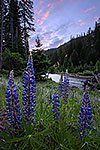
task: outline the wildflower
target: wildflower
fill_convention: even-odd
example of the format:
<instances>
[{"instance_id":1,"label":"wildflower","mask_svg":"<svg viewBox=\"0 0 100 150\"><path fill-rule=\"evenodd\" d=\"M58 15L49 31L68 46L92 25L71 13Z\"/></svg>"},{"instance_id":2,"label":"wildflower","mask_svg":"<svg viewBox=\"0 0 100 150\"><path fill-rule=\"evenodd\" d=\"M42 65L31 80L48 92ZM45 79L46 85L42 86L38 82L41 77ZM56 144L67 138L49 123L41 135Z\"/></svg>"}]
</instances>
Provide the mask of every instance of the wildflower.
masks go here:
<instances>
[{"instance_id":1,"label":"wildflower","mask_svg":"<svg viewBox=\"0 0 100 150\"><path fill-rule=\"evenodd\" d=\"M68 73L65 73L63 87L63 100L67 102L68 101L69 93L69 77Z\"/></svg>"},{"instance_id":2,"label":"wildflower","mask_svg":"<svg viewBox=\"0 0 100 150\"><path fill-rule=\"evenodd\" d=\"M36 115L35 112L35 107L36 105L35 96L36 98L35 93L36 93L35 86L36 88L35 79L33 66L33 62L32 55L29 55L27 66L26 70L27 69L24 73L23 79L24 78L23 84L24 90L23 95L22 99L23 97L23 107L24 105L22 112L23 110L23 116L27 121L30 120L34 123L35 119L34 116Z\"/></svg>"},{"instance_id":3,"label":"wildflower","mask_svg":"<svg viewBox=\"0 0 100 150\"><path fill-rule=\"evenodd\" d=\"M78 114L81 116L78 116L79 120L78 120L80 128L79 133L80 131L80 135L81 139L87 132L87 129L91 129L92 127L91 126L92 120L91 122L92 117L92 113L91 104L89 97L89 95L88 88L86 87L83 97L82 105L81 108L81 112Z\"/></svg>"},{"instance_id":4,"label":"wildflower","mask_svg":"<svg viewBox=\"0 0 100 150\"><path fill-rule=\"evenodd\" d=\"M52 109L53 114L54 112L53 119L56 120L59 118L60 114L60 102L59 98L60 98L58 94L59 93L55 93L54 97L53 95L53 99L52 104L53 104Z\"/></svg>"},{"instance_id":5,"label":"wildflower","mask_svg":"<svg viewBox=\"0 0 100 150\"><path fill-rule=\"evenodd\" d=\"M8 120L11 126L15 127L13 128L17 128L21 127L21 120L22 120L20 111L20 107L19 103L17 90L16 85L15 83L14 85L14 74L13 69L10 73L9 78L7 89L6 93L5 91L6 95L6 103L7 101L6 106L7 106L6 108L8 112Z\"/></svg>"}]
</instances>

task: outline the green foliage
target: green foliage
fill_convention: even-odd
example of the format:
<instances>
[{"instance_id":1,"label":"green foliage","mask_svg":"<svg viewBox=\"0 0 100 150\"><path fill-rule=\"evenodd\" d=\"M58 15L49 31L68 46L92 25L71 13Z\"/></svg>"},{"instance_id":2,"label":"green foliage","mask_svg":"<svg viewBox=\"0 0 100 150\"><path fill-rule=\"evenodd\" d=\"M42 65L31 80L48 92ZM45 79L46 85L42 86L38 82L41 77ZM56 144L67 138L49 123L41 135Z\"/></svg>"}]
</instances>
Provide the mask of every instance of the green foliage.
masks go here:
<instances>
[{"instance_id":1,"label":"green foliage","mask_svg":"<svg viewBox=\"0 0 100 150\"><path fill-rule=\"evenodd\" d=\"M4 59L3 64L3 68L10 71L11 70L13 69L15 73L15 75L19 75L22 74L22 70L24 69L26 62L26 60L25 62L23 58L22 58L20 53L16 52L10 52L9 48L8 50L7 48L3 53L3 61Z\"/></svg>"},{"instance_id":2,"label":"green foliage","mask_svg":"<svg viewBox=\"0 0 100 150\"><path fill-rule=\"evenodd\" d=\"M83 70L87 70L88 69L88 65L85 63L83 67Z\"/></svg>"},{"instance_id":3,"label":"green foliage","mask_svg":"<svg viewBox=\"0 0 100 150\"><path fill-rule=\"evenodd\" d=\"M36 88L36 103L37 101L36 110L36 115L35 122L33 125L29 122L27 125L24 119L23 122L23 129L15 131L17 132L12 134L12 130L7 126L6 127L6 132L1 131L1 135L2 135L0 143L0 149L9 150L42 150L40 149L47 150L99 150L100 144L100 114L99 91L90 91L90 99L92 104L93 116L93 121L92 130L89 131L83 139L80 139L78 130L79 126L77 117L79 113L80 109L83 91L75 88L71 88L70 90L69 97L69 101L70 102L66 103L60 98L61 103L60 106L60 117L57 124L52 118L53 114L52 113L52 103L50 106L49 102L49 98L50 90L53 95L57 89L58 86L59 85L51 81L47 81L45 82L41 81L36 83L37 87ZM5 91L7 83L7 79L2 78L1 77L0 82L2 86L0 89L0 101L2 96L1 95L5 93L4 91ZM14 82L17 82L18 90L19 94L21 92L23 88L21 84L21 80L18 79ZM5 97L1 100L4 101ZM18 137L16 135L17 133Z\"/></svg>"},{"instance_id":4,"label":"green foliage","mask_svg":"<svg viewBox=\"0 0 100 150\"><path fill-rule=\"evenodd\" d=\"M46 72L47 74L50 64L50 62L47 55L45 54L43 49L39 48L42 46L41 42L39 38L39 36L37 36L36 43L36 47L39 49L33 50L33 62L34 60L33 65L34 63L35 77L39 80L40 80L44 77L46 77Z\"/></svg>"},{"instance_id":5,"label":"green foliage","mask_svg":"<svg viewBox=\"0 0 100 150\"><path fill-rule=\"evenodd\" d=\"M92 61L90 61L89 66L90 70L94 70L94 66Z\"/></svg>"},{"instance_id":6,"label":"green foliage","mask_svg":"<svg viewBox=\"0 0 100 150\"><path fill-rule=\"evenodd\" d=\"M95 68L96 71L100 72L100 63L99 59L96 63Z\"/></svg>"},{"instance_id":7,"label":"green foliage","mask_svg":"<svg viewBox=\"0 0 100 150\"><path fill-rule=\"evenodd\" d=\"M33 52L33 61L35 73L36 78L40 80L41 78L42 80L42 76L43 74L45 78L46 74L48 71L50 64L50 62L46 54L44 54L43 50L39 50L41 49L37 50L37 52Z\"/></svg>"},{"instance_id":8,"label":"green foliage","mask_svg":"<svg viewBox=\"0 0 100 150\"><path fill-rule=\"evenodd\" d=\"M15 57L15 59L17 58L16 57L20 59L20 64L22 67L22 61L24 62L21 58L21 56L24 60L27 59L28 52L29 50L29 46L28 39L30 35L29 34L30 31L34 31L34 25L33 20L34 22L33 13L33 0L26 1L18 0L20 1L10 0L1 0L0 3L0 20L1 18L0 25L0 38L1 36L0 45L1 45L0 52L0 69L5 69L6 67L1 65L4 64L5 66L6 56L4 60L2 57L2 53L7 50L8 48L11 53L12 56L10 58ZM21 73L17 71L16 74L20 74ZM13 63L10 62L9 63L11 63L11 66L13 66ZM18 63L18 60L16 60L16 64ZM8 62L8 58L7 59L7 64ZM17 67L13 68L15 69ZM15 64L15 60L14 62ZM15 65L14 63L14 67ZM22 55L19 55L20 54ZM18 66L19 68L19 65Z\"/></svg>"},{"instance_id":9,"label":"green foliage","mask_svg":"<svg viewBox=\"0 0 100 150\"><path fill-rule=\"evenodd\" d=\"M69 72L72 72L73 73L74 68L73 63L71 57L68 62L68 68Z\"/></svg>"},{"instance_id":10,"label":"green foliage","mask_svg":"<svg viewBox=\"0 0 100 150\"><path fill-rule=\"evenodd\" d=\"M9 70L1 69L0 72L0 74L4 74L3 75L5 74L8 75L9 74Z\"/></svg>"},{"instance_id":11,"label":"green foliage","mask_svg":"<svg viewBox=\"0 0 100 150\"><path fill-rule=\"evenodd\" d=\"M86 76L91 76L92 75L91 71L87 70L85 70L84 72L83 70L83 75Z\"/></svg>"}]
</instances>

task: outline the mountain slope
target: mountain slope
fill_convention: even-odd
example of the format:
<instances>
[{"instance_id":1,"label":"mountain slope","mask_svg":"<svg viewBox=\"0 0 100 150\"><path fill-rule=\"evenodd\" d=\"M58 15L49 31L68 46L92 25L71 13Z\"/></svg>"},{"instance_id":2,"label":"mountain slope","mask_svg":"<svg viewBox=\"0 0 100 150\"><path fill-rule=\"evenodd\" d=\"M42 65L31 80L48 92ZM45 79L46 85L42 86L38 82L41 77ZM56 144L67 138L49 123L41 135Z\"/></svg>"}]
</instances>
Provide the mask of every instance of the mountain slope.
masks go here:
<instances>
[{"instance_id":1,"label":"mountain slope","mask_svg":"<svg viewBox=\"0 0 100 150\"><path fill-rule=\"evenodd\" d=\"M98 23L96 22L94 31L91 30L91 28L89 28L88 33L86 35L82 36L82 35L79 37L71 39L70 41L62 45L57 48L50 49L45 52L48 55L52 65L57 64L55 63L59 62L59 67L63 67L69 69L70 71L74 68L81 66L81 69L83 65L87 66L85 65L95 65L98 60L100 60L100 23Z\"/></svg>"}]
</instances>

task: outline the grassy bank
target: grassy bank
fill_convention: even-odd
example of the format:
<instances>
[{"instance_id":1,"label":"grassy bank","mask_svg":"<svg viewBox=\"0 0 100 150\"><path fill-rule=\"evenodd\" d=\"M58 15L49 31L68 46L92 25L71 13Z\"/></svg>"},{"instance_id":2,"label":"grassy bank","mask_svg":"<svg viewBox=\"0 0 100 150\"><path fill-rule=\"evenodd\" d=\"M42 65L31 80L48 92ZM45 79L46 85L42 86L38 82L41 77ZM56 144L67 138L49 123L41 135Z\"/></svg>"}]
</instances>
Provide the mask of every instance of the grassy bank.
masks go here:
<instances>
[{"instance_id":1,"label":"grassy bank","mask_svg":"<svg viewBox=\"0 0 100 150\"><path fill-rule=\"evenodd\" d=\"M18 150L22 149L27 150L27 149L31 150L42 150L40 149L47 150L71 150L69 149L77 150L81 150L79 149L86 150L99 150L100 144L100 92L96 90L94 91L92 90L88 92L91 94L89 94L91 102L92 108L92 116L93 118L92 129L88 131L88 132L84 137L83 139L80 139L78 129L79 129L78 116L80 111L80 107L82 102L83 94L84 91L80 90L77 88L70 88L69 97L69 101L68 103L64 103L62 99L63 98L60 98L61 104L61 111L60 109L61 118L59 119L59 123L57 126L57 132L54 127L55 125L54 121L52 119L52 105L49 104L49 99L50 93L51 91L52 95L58 90L58 84L50 80L45 81L37 82L36 83L36 116L35 127L36 129L34 134L34 128L32 128L32 130L27 131L27 129L24 130L24 135L22 134L17 138L11 136L10 142L6 143L8 147L7 146L8 149L11 145L11 150L14 149L14 143L16 144L17 141L17 148ZM9 78L3 77L1 78L0 79L0 107L5 109L6 104L5 97L5 93L7 85L8 79ZM15 78L15 82L17 86L18 90L19 97L21 108L22 106L22 93L23 89L22 84L22 79L20 78Z\"/></svg>"}]
</instances>

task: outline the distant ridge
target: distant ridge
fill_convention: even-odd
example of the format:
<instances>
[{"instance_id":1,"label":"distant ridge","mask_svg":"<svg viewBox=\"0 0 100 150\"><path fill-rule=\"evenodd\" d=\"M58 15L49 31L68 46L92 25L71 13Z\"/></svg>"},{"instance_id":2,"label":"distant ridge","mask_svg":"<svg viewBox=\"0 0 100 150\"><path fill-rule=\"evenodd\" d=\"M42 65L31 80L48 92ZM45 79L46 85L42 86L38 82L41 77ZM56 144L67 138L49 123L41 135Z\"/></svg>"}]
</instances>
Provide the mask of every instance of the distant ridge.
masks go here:
<instances>
[{"instance_id":1,"label":"distant ridge","mask_svg":"<svg viewBox=\"0 0 100 150\"><path fill-rule=\"evenodd\" d=\"M93 30L92 31L90 27L89 29L87 33L87 34L82 35L82 34L76 37L77 38L72 37L71 40L61 45L57 48L53 48L49 49L46 51L45 52L48 56L51 61L51 65L57 64L58 61L60 67L64 66L65 68L76 67L80 66L80 65L84 66L85 64L89 65L91 61L93 65L97 64L95 63L100 60L100 23L95 22L95 29Z\"/></svg>"}]
</instances>

